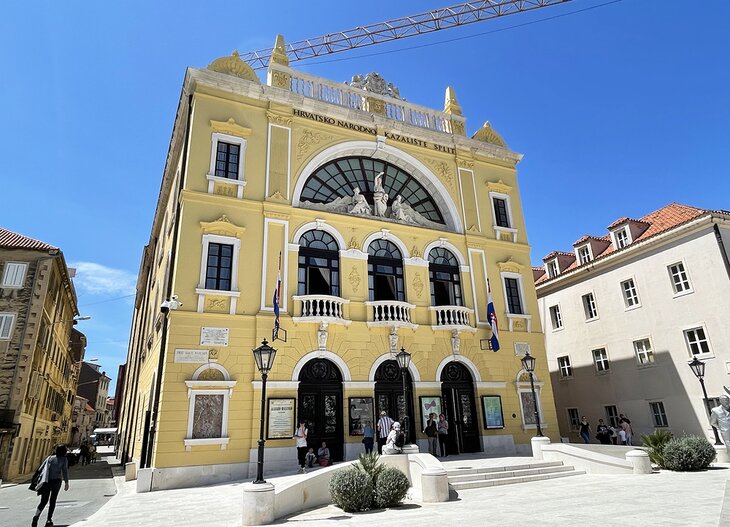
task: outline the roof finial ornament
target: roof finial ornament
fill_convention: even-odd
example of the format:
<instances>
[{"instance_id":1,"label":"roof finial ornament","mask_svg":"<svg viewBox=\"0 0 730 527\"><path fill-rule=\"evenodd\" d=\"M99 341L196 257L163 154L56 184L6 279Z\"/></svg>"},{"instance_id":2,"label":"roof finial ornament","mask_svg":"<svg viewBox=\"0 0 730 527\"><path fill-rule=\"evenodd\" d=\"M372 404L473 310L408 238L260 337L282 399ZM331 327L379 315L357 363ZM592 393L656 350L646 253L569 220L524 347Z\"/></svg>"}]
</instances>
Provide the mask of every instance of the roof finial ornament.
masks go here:
<instances>
[{"instance_id":1,"label":"roof finial ornament","mask_svg":"<svg viewBox=\"0 0 730 527\"><path fill-rule=\"evenodd\" d=\"M448 86L445 93L445 100L444 113L460 116L462 116L462 109L458 102L456 97L454 87Z\"/></svg>"},{"instance_id":2,"label":"roof finial ornament","mask_svg":"<svg viewBox=\"0 0 730 527\"><path fill-rule=\"evenodd\" d=\"M278 64L289 67L289 61L286 49L283 35L278 34L276 38L275 44L270 58L270 64L274 63Z\"/></svg>"}]
</instances>

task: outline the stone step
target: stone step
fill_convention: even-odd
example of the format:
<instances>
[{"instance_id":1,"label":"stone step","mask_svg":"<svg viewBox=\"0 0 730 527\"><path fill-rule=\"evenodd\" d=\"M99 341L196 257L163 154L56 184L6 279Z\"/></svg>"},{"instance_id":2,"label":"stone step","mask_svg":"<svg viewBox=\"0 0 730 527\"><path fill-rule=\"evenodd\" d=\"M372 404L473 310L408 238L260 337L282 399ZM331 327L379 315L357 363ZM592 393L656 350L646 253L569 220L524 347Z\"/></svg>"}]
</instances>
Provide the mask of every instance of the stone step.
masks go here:
<instances>
[{"instance_id":1,"label":"stone step","mask_svg":"<svg viewBox=\"0 0 730 527\"><path fill-rule=\"evenodd\" d=\"M489 467L473 468L459 468L447 469L448 475L458 475L479 474L505 472L519 470L538 469L563 466L563 461L534 461L530 463L510 465Z\"/></svg>"},{"instance_id":2,"label":"stone step","mask_svg":"<svg viewBox=\"0 0 730 527\"><path fill-rule=\"evenodd\" d=\"M512 477L460 482L450 483L451 487L456 490L461 490L488 487L502 485L514 484L551 479L581 475L585 474L585 471L578 471L572 470L565 472L555 472L551 473Z\"/></svg>"},{"instance_id":3,"label":"stone step","mask_svg":"<svg viewBox=\"0 0 730 527\"><path fill-rule=\"evenodd\" d=\"M481 481L491 479L496 479L525 476L545 474L563 472L569 472L575 469L571 466L566 466L561 465L539 468L522 469L486 472L482 472L474 474L459 474L453 475L447 472L449 483L473 481Z\"/></svg>"}]
</instances>

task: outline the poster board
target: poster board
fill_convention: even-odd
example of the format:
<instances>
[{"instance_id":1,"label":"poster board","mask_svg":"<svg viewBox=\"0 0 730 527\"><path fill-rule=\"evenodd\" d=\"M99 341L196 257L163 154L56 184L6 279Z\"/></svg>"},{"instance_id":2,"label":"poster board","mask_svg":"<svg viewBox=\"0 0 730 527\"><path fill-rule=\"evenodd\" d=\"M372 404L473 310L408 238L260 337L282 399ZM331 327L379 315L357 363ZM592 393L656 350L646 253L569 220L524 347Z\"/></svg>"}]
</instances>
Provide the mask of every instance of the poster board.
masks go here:
<instances>
[{"instance_id":1,"label":"poster board","mask_svg":"<svg viewBox=\"0 0 730 527\"><path fill-rule=\"evenodd\" d=\"M500 429L504 428L504 420L501 400L501 396L497 395L489 395L481 397L484 422L484 429Z\"/></svg>"},{"instance_id":2,"label":"poster board","mask_svg":"<svg viewBox=\"0 0 730 527\"><path fill-rule=\"evenodd\" d=\"M420 396L419 400L422 418L421 429L425 429L429 414L435 412L437 419L439 414L443 413L442 410L441 396Z\"/></svg>"},{"instance_id":3,"label":"poster board","mask_svg":"<svg viewBox=\"0 0 730 527\"><path fill-rule=\"evenodd\" d=\"M375 428L374 409L374 399L371 397L350 397L348 402L349 404L349 436L360 436L364 435L364 427L366 422L369 422L371 427Z\"/></svg>"},{"instance_id":4,"label":"poster board","mask_svg":"<svg viewBox=\"0 0 730 527\"><path fill-rule=\"evenodd\" d=\"M292 438L295 427L295 398L269 398L267 402L267 439L288 439Z\"/></svg>"}]
</instances>

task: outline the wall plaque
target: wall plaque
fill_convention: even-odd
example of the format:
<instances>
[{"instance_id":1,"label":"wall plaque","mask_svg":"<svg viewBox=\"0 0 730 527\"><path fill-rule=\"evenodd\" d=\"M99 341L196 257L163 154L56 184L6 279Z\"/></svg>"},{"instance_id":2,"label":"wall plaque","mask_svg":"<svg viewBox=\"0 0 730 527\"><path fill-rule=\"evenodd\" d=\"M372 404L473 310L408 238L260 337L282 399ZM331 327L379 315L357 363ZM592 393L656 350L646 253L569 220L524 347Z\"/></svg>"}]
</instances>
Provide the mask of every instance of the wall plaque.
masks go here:
<instances>
[{"instance_id":1,"label":"wall plaque","mask_svg":"<svg viewBox=\"0 0 730 527\"><path fill-rule=\"evenodd\" d=\"M268 398L267 439L287 439L292 438L295 426L295 398Z\"/></svg>"},{"instance_id":2,"label":"wall plaque","mask_svg":"<svg viewBox=\"0 0 730 527\"><path fill-rule=\"evenodd\" d=\"M221 346L228 347L229 328L203 327L201 329L201 333L200 346Z\"/></svg>"},{"instance_id":3,"label":"wall plaque","mask_svg":"<svg viewBox=\"0 0 730 527\"><path fill-rule=\"evenodd\" d=\"M175 349L174 363L195 363L200 364L209 362L209 350L189 349Z\"/></svg>"}]
</instances>

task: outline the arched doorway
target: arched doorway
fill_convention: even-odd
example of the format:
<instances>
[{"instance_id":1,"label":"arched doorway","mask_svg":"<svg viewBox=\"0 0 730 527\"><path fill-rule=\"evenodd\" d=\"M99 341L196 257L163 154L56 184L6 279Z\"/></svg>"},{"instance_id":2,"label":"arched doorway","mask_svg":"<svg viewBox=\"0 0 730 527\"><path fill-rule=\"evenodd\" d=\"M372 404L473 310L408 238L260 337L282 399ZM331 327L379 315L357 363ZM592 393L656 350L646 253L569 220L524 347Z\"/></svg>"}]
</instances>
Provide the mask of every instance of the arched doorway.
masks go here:
<instances>
[{"instance_id":1,"label":"arched doorway","mask_svg":"<svg viewBox=\"0 0 730 527\"><path fill-rule=\"evenodd\" d=\"M441 373L443 408L449 422L449 438L448 449L449 453L464 453L481 451L481 446L477 408L475 404L474 386L471 374L465 366L457 362L450 362L443 369Z\"/></svg>"},{"instance_id":2,"label":"arched doorway","mask_svg":"<svg viewBox=\"0 0 730 527\"><path fill-rule=\"evenodd\" d=\"M308 446L315 448L315 453L324 440L328 445L332 461L342 461L344 457L344 442L342 373L334 363L326 359L320 358L311 360L305 364L299 374L298 407L298 419L306 420L308 431Z\"/></svg>"},{"instance_id":3,"label":"arched doorway","mask_svg":"<svg viewBox=\"0 0 730 527\"><path fill-rule=\"evenodd\" d=\"M415 426L412 381L410 372L406 370L405 374L407 401L403 397L403 383L399 366L395 360L386 360L377 369L375 375L376 418L384 411L392 418L402 423L405 415L408 415L408 434L407 441L415 443Z\"/></svg>"}]
</instances>

